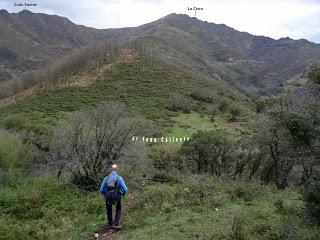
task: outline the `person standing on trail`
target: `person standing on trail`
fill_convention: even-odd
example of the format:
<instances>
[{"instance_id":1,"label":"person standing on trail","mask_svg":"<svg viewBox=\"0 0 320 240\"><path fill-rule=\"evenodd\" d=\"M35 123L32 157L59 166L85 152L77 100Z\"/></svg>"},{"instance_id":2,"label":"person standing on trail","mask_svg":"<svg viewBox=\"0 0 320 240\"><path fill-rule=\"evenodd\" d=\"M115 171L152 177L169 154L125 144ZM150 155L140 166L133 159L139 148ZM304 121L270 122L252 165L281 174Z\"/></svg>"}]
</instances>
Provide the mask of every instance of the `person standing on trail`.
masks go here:
<instances>
[{"instance_id":1,"label":"person standing on trail","mask_svg":"<svg viewBox=\"0 0 320 240\"><path fill-rule=\"evenodd\" d=\"M115 164L114 163L111 167L111 171L110 175L109 175L104 178L100 188L100 192L104 195L106 203L106 206L108 222L109 226L111 227L113 226L117 228L120 227L121 207L121 195L125 195L127 192L127 188L125 183L122 177L117 174L118 168L119 167ZM116 212L114 221L113 222L112 215L112 208L113 204L116 204Z\"/></svg>"}]
</instances>

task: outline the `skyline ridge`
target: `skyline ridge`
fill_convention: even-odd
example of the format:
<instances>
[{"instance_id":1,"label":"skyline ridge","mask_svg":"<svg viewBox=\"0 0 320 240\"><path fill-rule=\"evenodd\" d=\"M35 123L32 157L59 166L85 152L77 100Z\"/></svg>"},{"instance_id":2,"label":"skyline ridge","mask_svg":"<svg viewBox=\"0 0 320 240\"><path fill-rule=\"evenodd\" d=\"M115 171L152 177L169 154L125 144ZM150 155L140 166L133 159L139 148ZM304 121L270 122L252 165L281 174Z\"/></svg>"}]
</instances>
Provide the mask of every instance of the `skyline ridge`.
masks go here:
<instances>
[{"instance_id":1,"label":"skyline ridge","mask_svg":"<svg viewBox=\"0 0 320 240\"><path fill-rule=\"evenodd\" d=\"M92 28L98 30L118 29L137 28L150 23L156 22L162 19L175 15L185 16L191 19L196 19L196 20L210 24L225 26L241 33L247 33L253 36L260 37L268 38L276 41L283 40L303 41L307 41L307 42L319 45L320 43L304 38L295 39L289 36L284 36L279 38L275 38L265 35L257 35L247 31L242 31L235 28L224 23L219 23L211 22L194 17L190 16L187 14L181 13L177 13L173 12L153 21L144 23L140 25L136 26L126 26L122 27L106 28L96 28L92 26L85 25L76 23L67 17L62 15L54 14L50 14L42 12L34 12L28 9L24 9L18 12L9 12L8 10L4 9L0 9L0 14L2 13L15 14L30 13L35 14L42 14L50 16L56 16L67 19L74 24L78 25L79 26L84 26L88 28Z\"/></svg>"}]
</instances>

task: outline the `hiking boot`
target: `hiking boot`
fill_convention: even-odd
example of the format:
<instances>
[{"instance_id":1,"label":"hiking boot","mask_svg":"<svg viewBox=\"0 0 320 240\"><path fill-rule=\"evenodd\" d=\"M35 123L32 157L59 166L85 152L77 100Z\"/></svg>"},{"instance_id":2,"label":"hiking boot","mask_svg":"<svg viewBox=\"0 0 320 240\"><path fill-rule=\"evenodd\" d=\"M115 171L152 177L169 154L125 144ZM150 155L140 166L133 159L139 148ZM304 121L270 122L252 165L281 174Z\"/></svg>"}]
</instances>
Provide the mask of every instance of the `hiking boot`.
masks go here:
<instances>
[{"instance_id":1,"label":"hiking boot","mask_svg":"<svg viewBox=\"0 0 320 240\"><path fill-rule=\"evenodd\" d=\"M117 230L120 230L121 229L121 225L114 225L113 228Z\"/></svg>"}]
</instances>

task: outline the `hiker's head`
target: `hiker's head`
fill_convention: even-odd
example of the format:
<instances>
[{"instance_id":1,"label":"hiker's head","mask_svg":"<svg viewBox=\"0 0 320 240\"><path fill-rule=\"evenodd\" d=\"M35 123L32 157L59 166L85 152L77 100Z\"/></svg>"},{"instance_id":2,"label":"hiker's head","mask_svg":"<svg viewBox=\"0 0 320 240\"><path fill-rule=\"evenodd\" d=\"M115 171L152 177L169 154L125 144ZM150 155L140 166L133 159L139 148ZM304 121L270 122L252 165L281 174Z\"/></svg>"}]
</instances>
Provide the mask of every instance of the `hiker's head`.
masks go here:
<instances>
[{"instance_id":1,"label":"hiker's head","mask_svg":"<svg viewBox=\"0 0 320 240\"><path fill-rule=\"evenodd\" d=\"M111 168L112 172L117 172L118 170L118 166L116 164L112 164L114 165L111 165Z\"/></svg>"}]
</instances>

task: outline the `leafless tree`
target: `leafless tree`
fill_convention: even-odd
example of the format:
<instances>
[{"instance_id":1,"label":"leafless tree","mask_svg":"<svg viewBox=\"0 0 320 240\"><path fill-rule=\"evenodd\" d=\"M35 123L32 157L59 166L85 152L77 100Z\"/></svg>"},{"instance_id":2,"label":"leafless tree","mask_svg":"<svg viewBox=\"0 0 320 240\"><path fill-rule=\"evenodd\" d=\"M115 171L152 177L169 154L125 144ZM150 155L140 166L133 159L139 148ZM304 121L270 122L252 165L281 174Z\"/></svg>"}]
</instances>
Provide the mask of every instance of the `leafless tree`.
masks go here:
<instances>
[{"instance_id":1,"label":"leafless tree","mask_svg":"<svg viewBox=\"0 0 320 240\"><path fill-rule=\"evenodd\" d=\"M115 161L121 158L134 158L136 154L134 150L139 148L134 148L131 144L136 144L131 141L135 128L135 121L128 116L124 107L118 103L114 102L107 102L92 110L87 110L75 113L65 120L61 121L55 129L54 134L49 147L49 155L50 161L57 170L59 175L64 170L70 171L74 177L83 178L94 182L101 178L101 175L106 173L110 164Z\"/></svg>"}]
</instances>

